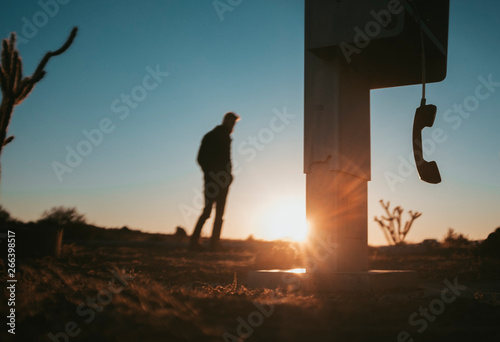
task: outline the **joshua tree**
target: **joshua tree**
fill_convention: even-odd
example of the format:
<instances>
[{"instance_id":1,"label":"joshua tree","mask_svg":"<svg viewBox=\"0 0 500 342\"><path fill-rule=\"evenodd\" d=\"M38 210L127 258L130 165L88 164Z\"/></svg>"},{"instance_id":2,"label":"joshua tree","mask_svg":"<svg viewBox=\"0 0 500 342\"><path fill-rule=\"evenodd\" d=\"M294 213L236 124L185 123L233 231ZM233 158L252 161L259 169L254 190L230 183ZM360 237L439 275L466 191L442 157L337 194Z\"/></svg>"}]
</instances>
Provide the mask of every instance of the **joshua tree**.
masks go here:
<instances>
[{"instance_id":1,"label":"joshua tree","mask_svg":"<svg viewBox=\"0 0 500 342\"><path fill-rule=\"evenodd\" d=\"M417 212L409 211L410 219L402 226L401 216L404 210L399 206L395 207L391 213L389 209L390 204L389 200L385 205L383 201L384 200L380 200L381 205L386 210L387 217L381 215L381 218L375 217L375 221L378 222L382 229L389 244L394 244L398 245L404 243L404 240L410 229L415 219L421 216L421 213Z\"/></svg>"},{"instance_id":2,"label":"joshua tree","mask_svg":"<svg viewBox=\"0 0 500 342\"><path fill-rule=\"evenodd\" d=\"M13 113L14 107L22 102L30 93L36 84L45 76L46 72L44 69L51 57L59 55L65 52L71 45L77 33L77 26L72 30L67 40L58 50L47 52L40 62L37 68L31 76L23 77L22 62L19 52L16 47L16 34L12 32L9 39L4 39L2 43L0 71L0 82L2 97L0 108L0 157L4 147L14 139L14 136L7 136L7 130Z\"/></svg>"}]
</instances>

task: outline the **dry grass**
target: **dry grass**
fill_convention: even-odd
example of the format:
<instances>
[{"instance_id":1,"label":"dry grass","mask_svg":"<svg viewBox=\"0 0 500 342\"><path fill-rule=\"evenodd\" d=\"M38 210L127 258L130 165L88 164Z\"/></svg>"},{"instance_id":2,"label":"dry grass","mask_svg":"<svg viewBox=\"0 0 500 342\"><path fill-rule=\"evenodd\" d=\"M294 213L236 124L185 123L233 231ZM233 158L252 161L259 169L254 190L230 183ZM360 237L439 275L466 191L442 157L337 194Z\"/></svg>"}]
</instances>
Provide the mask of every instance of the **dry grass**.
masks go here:
<instances>
[{"instance_id":1,"label":"dry grass","mask_svg":"<svg viewBox=\"0 0 500 342\"><path fill-rule=\"evenodd\" d=\"M223 341L224 333L238 336L239 317L248 322L248 316L257 310L255 301L273 309L272 315L264 318L262 324L254 328L248 341L301 341L308 340L331 341L394 341L401 329L408 329L408 316L422 305L427 305L432 297L423 290L406 293L388 293L356 295L342 293L314 294L246 288L242 279L247 269L265 267L284 268L301 266L300 251L283 243L235 242L229 243L231 250L224 253L190 253L174 244L157 244L142 242L134 244L97 245L64 245L62 258L25 259L19 262L17 304L17 336L24 341L50 341L48 334L62 332L68 322L74 321L80 331L77 337L68 338L69 341ZM371 269L413 269L419 271L424 281L440 285L444 279L453 279L458 276L461 281L492 283L499 277L500 263L494 260L482 260L466 255L452 257L440 256L422 256L390 257L378 255L370 259ZM482 326L488 334L500 334L495 322L500 318L500 306L493 299L488 303L485 299L492 291L476 292L476 298L461 298L447 309L426 333L424 341L463 341L467 333L456 334L453 329L459 326L474 331L476 326ZM99 293L102 301L93 306L86 299L98 298ZM7 312L6 301L2 299L0 306L2 312ZM114 295L109 289L118 287L124 288ZM118 280L116 274L125 279L126 286ZM9 337L2 331L2 341ZM111 299L104 295L111 292Z\"/></svg>"}]
</instances>

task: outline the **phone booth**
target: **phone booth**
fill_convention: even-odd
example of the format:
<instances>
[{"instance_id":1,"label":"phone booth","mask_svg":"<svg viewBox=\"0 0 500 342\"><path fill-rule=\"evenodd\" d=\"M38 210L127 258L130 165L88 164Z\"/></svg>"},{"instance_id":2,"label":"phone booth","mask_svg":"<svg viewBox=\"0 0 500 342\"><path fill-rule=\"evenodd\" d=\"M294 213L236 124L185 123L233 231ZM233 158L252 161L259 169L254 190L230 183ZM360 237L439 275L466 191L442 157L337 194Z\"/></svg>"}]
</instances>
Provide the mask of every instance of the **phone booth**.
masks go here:
<instances>
[{"instance_id":1,"label":"phone booth","mask_svg":"<svg viewBox=\"0 0 500 342\"><path fill-rule=\"evenodd\" d=\"M408 144L412 144L418 173L422 180L431 183L439 183L441 179L436 162L426 162L423 157L421 134L422 128L433 126L437 107L425 104L425 83L442 81L446 77L449 0L305 0L305 72L304 127L304 171L306 175L306 214L310 227L306 270L258 270L248 272L248 285L252 287L271 287L291 285L314 291L346 290L355 291L374 291L401 287L412 288L417 286L416 273L411 271L368 271L367 216L367 184L371 177L370 140L370 89L423 83L423 94L420 106L416 112L412 136L408 138Z\"/></svg>"},{"instance_id":2,"label":"phone booth","mask_svg":"<svg viewBox=\"0 0 500 342\"><path fill-rule=\"evenodd\" d=\"M368 271L367 218L367 183L371 178L370 161L370 89L443 81L446 75L449 5L449 0L305 0L305 66L304 171L306 175L306 213L310 226L310 248L313 252L326 242L336 247L329 253L324 253L307 272L319 275L327 275ZM412 138L408 136L408 143L414 147L416 163L421 179L431 183L437 183L441 180L436 163L424 161L422 151L421 130L433 124L437 109L423 100L416 113ZM417 104L419 94L415 94L415 104Z\"/></svg>"}]
</instances>

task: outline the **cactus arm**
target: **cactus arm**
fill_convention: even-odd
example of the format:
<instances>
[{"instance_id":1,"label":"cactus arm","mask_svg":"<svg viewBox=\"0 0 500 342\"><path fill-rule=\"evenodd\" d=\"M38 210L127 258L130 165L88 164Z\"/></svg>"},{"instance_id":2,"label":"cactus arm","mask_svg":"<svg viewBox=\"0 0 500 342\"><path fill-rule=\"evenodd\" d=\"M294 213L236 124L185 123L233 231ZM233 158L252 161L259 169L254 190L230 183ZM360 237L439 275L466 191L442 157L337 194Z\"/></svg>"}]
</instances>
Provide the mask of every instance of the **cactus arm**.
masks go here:
<instances>
[{"instance_id":1,"label":"cactus arm","mask_svg":"<svg viewBox=\"0 0 500 342\"><path fill-rule=\"evenodd\" d=\"M57 50L52 52L50 51L45 54L32 76L31 78L31 82L36 83L44 77L45 73L44 69L51 57L59 55L65 52L69 48L73 41L76 35L78 28L74 27L65 43Z\"/></svg>"},{"instance_id":2,"label":"cactus arm","mask_svg":"<svg viewBox=\"0 0 500 342\"><path fill-rule=\"evenodd\" d=\"M14 141L14 136L11 136L7 138L4 140L3 146L5 146L11 142L13 139Z\"/></svg>"}]
</instances>

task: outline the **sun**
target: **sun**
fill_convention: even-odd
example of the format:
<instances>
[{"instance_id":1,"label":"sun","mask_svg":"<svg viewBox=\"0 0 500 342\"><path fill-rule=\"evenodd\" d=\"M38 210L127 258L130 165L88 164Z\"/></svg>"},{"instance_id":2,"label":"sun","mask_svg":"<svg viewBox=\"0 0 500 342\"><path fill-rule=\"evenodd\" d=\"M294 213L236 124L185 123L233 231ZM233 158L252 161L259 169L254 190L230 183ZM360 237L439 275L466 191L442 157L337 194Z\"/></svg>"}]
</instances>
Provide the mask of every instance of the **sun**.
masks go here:
<instances>
[{"instance_id":1,"label":"sun","mask_svg":"<svg viewBox=\"0 0 500 342\"><path fill-rule=\"evenodd\" d=\"M305 212L305 200L298 198L294 198L290 199L283 199L277 200L270 205L268 205L262 214L262 224L265 228L265 238L271 240L281 239L302 242L306 240L308 232L308 227Z\"/></svg>"}]
</instances>

